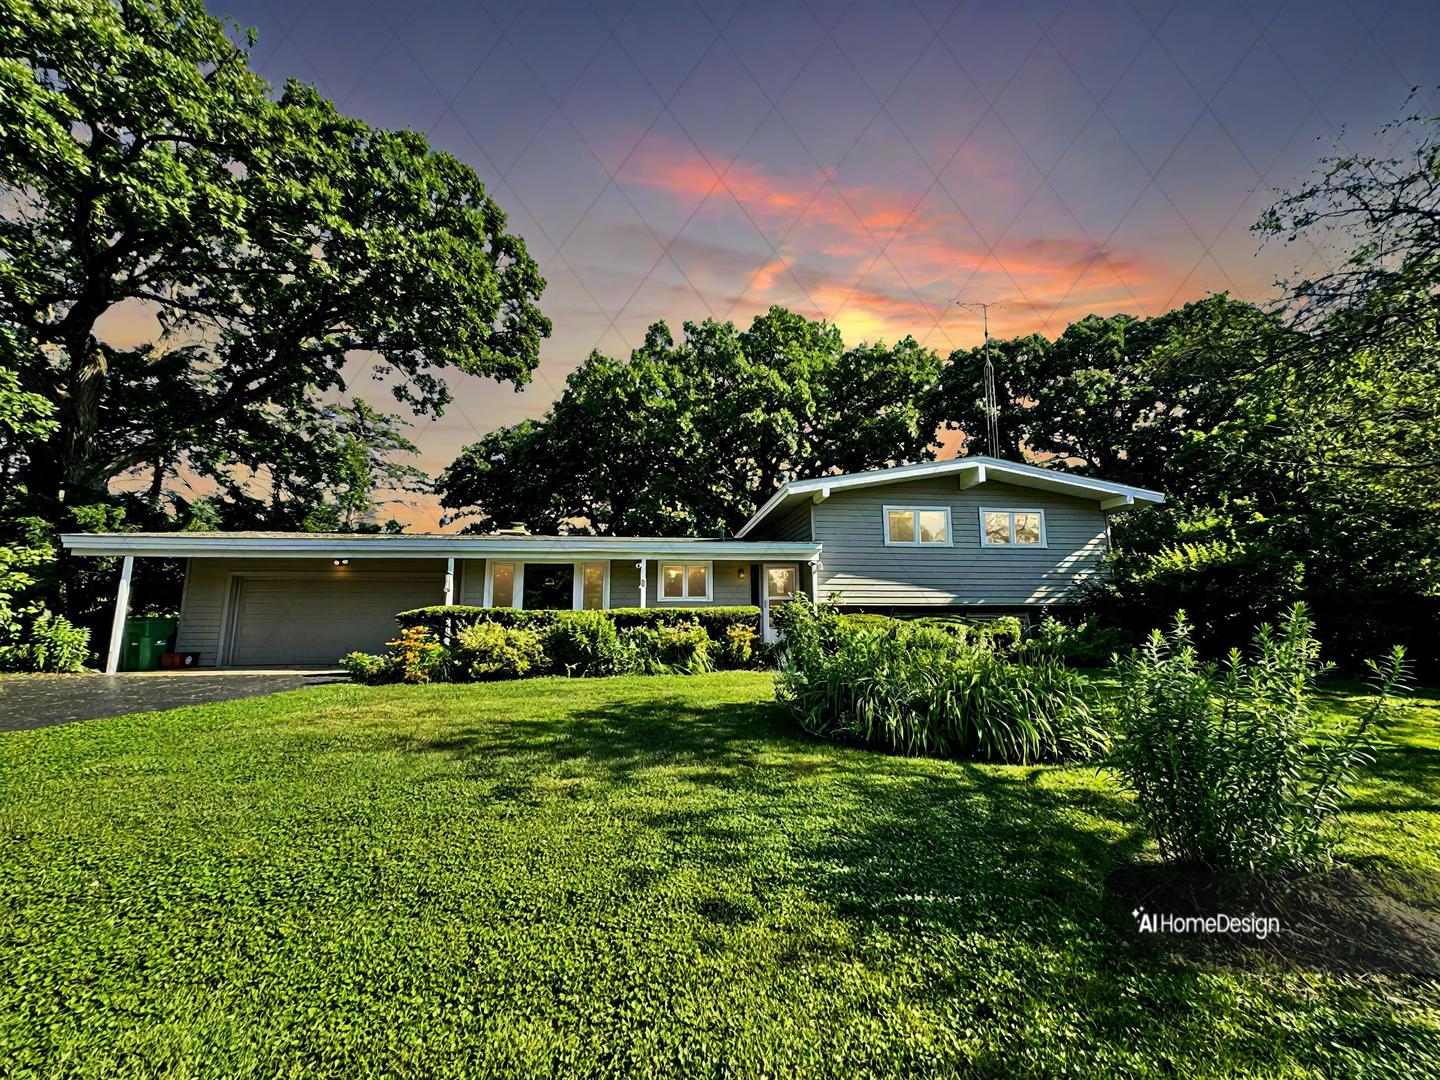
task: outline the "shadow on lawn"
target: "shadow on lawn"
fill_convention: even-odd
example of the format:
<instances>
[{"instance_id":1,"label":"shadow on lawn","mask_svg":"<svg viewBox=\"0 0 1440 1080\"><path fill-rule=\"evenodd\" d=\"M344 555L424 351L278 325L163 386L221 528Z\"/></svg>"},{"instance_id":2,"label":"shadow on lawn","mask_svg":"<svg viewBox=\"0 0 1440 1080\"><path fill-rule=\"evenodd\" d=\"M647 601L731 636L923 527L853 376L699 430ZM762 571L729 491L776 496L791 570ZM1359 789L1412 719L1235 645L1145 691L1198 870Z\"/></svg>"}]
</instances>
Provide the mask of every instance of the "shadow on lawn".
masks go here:
<instances>
[{"instance_id":1,"label":"shadow on lawn","mask_svg":"<svg viewBox=\"0 0 1440 1080\"><path fill-rule=\"evenodd\" d=\"M940 964L919 997L938 1009L970 1008L977 1023L995 1006L995 986L1009 987L1017 1008L1063 1009L1079 1014L1097 1038L1124 1044L1184 1017L1206 1029L1208 1014L1220 1025L1235 1005L1228 989L1206 975L1218 965L1183 941L1139 934L1128 904L1105 889L1107 876L1135 861L1147 841L1127 800L1104 785L1063 783L1065 768L1001 769L962 762L916 761L822 742L800 733L781 705L733 702L701 707L682 696L636 696L543 719L496 718L441 739L400 741L406 750L457 755L472 778L517 780L517 762L536 777L572 773L605 783L607 799L647 791L656 771L668 770L658 793L674 802L663 810L624 808L638 825L670 834L674 861L694 859L703 872L717 856L712 840L723 844L725 888L695 899L701 918L723 926L765 917L770 890L797 888L844 919L855 929L851 957L865 959L865 940L929 934L983 956L966 963ZM1376 764L1419 788L1430 778L1440 752L1426 751L1419 766L1408 748ZM799 968L838 948L833 940L793 931L781 961ZM668 868L628 866L617 871L626 888L641 892L658 886ZM1401 1019L1375 1020L1386 1036L1408 1041L1416 1032ZM785 846L782 877L759 854ZM676 784L694 785L707 796L691 807ZM492 797L515 797L523 784L492 788ZM1254 1048L1262 1057L1275 1049L1271 1032ZM981 971L990 973L996 985L977 986Z\"/></svg>"}]
</instances>

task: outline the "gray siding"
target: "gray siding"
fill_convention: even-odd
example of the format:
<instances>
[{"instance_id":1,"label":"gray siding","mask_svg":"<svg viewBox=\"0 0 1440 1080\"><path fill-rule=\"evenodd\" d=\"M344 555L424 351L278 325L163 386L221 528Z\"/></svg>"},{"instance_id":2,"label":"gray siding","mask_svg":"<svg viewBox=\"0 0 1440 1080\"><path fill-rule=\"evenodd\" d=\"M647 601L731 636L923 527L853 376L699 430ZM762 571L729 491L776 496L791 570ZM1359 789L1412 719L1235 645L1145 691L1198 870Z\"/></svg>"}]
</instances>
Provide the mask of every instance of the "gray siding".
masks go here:
<instances>
[{"instance_id":1,"label":"gray siding","mask_svg":"<svg viewBox=\"0 0 1440 1080\"><path fill-rule=\"evenodd\" d=\"M355 559L347 567L335 567L329 559L237 558L193 558L188 561L176 647L177 652L199 652L201 666L216 665L229 591L233 574L267 575L298 573L312 579L351 577L376 574L435 576L434 603L439 603L443 597L445 560L417 559Z\"/></svg>"},{"instance_id":2,"label":"gray siding","mask_svg":"<svg viewBox=\"0 0 1440 1080\"><path fill-rule=\"evenodd\" d=\"M838 592L844 604L887 606L1019 606L1074 601L1078 587L1095 575L1108 544L1106 519L1095 502L992 482L961 491L956 477L944 477L835 492L828 500L813 506L814 539L823 544L820 596ZM884 541L883 508L887 505L950 506L954 546L887 546ZM999 549L980 546L980 507L999 509L1041 509L1045 514L1047 547L1028 549Z\"/></svg>"},{"instance_id":3,"label":"gray siding","mask_svg":"<svg viewBox=\"0 0 1440 1080\"><path fill-rule=\"evenodd\" d=\"M785 542L811 542L811 515L812 503L807 499L799 505L777 516L773 526L768 521L764 524L770 528L763 533L763 539Z\"/></svg>"}]
</instances>

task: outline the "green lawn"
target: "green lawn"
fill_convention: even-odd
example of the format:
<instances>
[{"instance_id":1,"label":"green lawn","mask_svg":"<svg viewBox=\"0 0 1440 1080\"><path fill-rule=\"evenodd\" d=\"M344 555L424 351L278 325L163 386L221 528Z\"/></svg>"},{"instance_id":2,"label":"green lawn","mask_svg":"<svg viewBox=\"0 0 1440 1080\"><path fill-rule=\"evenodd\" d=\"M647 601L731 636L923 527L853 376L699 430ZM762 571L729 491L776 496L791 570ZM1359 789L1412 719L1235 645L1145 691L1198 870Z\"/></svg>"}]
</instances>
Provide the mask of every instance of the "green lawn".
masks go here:
<instances>
[{"instance_id":1,"label":"green lawn","mask_svg":"<svg viewBox=\"0 0 1440 1080\"><path fill-rule=\"evenodd\" d=\"M490 686L326 687L261 699L0 736L0 1075L91 1075L913 1075L1434 1075L1440 1071L1440 987L1405 978L1216 964L1162 950L1101 892L1104 875L1145 846L1126 800L1093 768L1018 768L893 758L816 742L796 733L774 704L769 675L736 673L690 678L539 680ZM1419 698L1350 809L1345 856L1419 904L1440 905L1440 698Z\"/></svg>"}]
</instances>

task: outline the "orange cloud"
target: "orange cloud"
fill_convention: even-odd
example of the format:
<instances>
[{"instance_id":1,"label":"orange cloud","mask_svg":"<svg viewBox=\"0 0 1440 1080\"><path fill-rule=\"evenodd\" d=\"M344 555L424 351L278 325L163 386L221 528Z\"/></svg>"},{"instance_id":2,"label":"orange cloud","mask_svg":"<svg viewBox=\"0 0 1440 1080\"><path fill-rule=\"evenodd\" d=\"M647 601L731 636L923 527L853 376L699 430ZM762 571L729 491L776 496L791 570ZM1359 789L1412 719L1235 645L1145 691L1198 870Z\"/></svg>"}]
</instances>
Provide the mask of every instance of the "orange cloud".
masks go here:
<instances>
[{"instance_id":1,"label":"orange cloud","mask_svg":"<svg viewBox=\"0 0 1440 1080\"><path fill-rule=\"evenodd\" d=\"M636 149L618 180L625 185L654 192L693 212L694 219L713 230L716 223L760 237L753 246L770 249L768 258L751 257L746 280L735 282L735 268L713 264L716 291L725 293L733 315L746 316L735 306L780 303L835 321L851 335L893 337L911 333L940 347L957 338L974 339L973 315L952 305L957 296L1001 302L1010 316L992 320L992 332L1058 331L1067 323L1092 311L1146 313L1172 296L1177 281L1143 251L1112 246L1083 235L1072 217L1054 234L1026 231L1033 216L1010 185L1004 162L976 149L965 160L964 206L938 181L922 191L844 180L832 169L779 175L754 162L736 161L719 171L691 145L653 137Z\"/></svg>"}]
</instances>

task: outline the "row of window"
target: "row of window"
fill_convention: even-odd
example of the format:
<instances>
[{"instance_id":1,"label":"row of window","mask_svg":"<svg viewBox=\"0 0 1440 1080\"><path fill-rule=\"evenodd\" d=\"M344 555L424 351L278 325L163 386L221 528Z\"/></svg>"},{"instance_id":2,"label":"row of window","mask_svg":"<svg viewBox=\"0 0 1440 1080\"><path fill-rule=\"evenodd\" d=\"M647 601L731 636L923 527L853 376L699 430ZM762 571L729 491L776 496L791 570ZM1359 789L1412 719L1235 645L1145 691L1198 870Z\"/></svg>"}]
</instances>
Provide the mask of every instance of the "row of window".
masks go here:
<instances>
[{"instance_id":1,"label":"row of window","mask_svg":"<svg viewBox=\"0 0 1440 1080\"><path fill-rule=\"evenodd\" d=\"M707 601L711 599L711 564L707 562L695 563L664 563L660 564L659 595L662 600L685 601ZM533 606L517 604L517 599L525 588L523 564L493 561L488 564L486 606L498 607ZM578 590L579 607L588 610L599 610L608 607L607 571L605 562L586 562L577 566L578 577L573 587ZM531 564L532 576L545 571L546 564ZM542 606L570 606L552 600Z\"/></svg>"},{"instance_id":2,"label":"row of window","mask_svg":"<svg viewBox=\"0 0 1440 1080\"><path fill-rule=\"evenodd\" d=\"M884 510L885 524L885 544L890 545L952 545L951 510L947 507L917 507L886 506ZM985 547L1046 547L1044 512L1040 510L1020 509L995 509L981 507L979 511L981 545Z\"/></svg>"}]
</instances>

